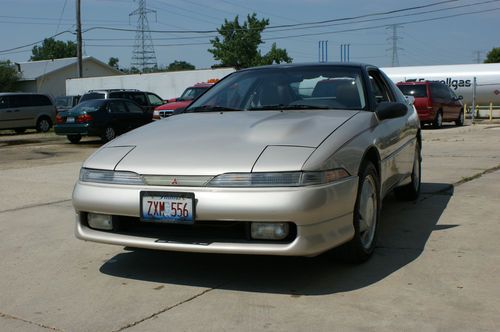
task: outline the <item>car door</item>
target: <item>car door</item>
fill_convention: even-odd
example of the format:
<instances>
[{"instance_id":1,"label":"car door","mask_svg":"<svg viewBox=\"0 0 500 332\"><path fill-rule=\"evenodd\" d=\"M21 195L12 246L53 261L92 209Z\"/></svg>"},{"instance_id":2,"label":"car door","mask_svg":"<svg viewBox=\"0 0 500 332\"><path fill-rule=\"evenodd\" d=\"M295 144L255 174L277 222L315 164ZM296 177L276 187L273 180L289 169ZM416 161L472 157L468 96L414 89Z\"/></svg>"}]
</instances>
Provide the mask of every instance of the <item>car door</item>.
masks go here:
<instances>
[{"instance_id":1,"label":"car door","mask_svg":"<svg viewBox=\"0 0 500 332\"><path fill-rule=\"evenodd\" d=\"M9 96L9 107L5 111L5 117L7 121L9 126L8 128L13 128L34 127L33 115L31 111L30 104L30 95L24 94L14 94Z\"/></svg>"},{"instance_id":2,"label":"car door","mask_svg":"<svg viewBox=\"0 0 500 332\"><path fill-rule=\"evenodd\" d=\"M150 122L151 122L151 119L148 113L141 107L135 103L131 101L125 101L125 104L128 110L130 118L130 129L133 129L141 126Z\"/></svg>"},{"instance_id":3,"label":"car door","mask_svg":"<svg viewBox=\"0 0 500 332\"><path fill-rule=\"evenodd\" d=\"M114 128L116 132L121 133L128 131L130 128L130 116L128 111L123 100L109 100L108 105L108 110L110 117L110 123L107 125Z\"/></svg>"},{"instance_id":4,"label":"car door","mask_svg":"<svg viewBox=\"0 0 500 332\"><path fill-rule=\"evenodd\" d=\"M13 115L12 110L10 107L10 96L6 95L2 96L0 96L0 129L6 129L14 127L12 117Z\"/></svg>"},{"instance_id":5,"label":"car door","mask_svg":"<svg viewBox=\"0 0 500 332\"><path fill-rule=\"evenodd\" d=\"M404 178L411 174L413 163L413 159L415 148L414 133L407 130L409 127L408 116L380 120L376 128L376 132L375 137L379 138L377 145L380 152L381 164L381 184L383 196L387 192ZM393 90L387 78L377 69L372 69L368 71L371 87L371 97L375 102L375 109L380 103L391 102L404 102L397 95L395 90Z\"/></svg>"}]
</instances>

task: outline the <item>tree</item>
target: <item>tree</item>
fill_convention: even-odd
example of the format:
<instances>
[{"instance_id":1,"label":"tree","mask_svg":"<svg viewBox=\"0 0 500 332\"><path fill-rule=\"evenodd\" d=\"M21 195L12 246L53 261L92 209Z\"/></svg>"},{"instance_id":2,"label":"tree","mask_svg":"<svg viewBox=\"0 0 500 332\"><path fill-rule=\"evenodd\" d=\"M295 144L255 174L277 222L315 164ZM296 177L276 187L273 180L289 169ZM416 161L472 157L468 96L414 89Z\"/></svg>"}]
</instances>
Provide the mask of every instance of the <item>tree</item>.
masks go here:
<instances>
[{"instance_id":1,"label":"tree","mask_svg":"<svg viewBox=\"0 0 500 332\"><path fill-rule=\"evenodd\" d=\"M190 70L194 70L195 68L195 66L185 61L181 61L175 60L175 61L169 64L167 68L167 71L175 71Z\"/></svg>"},{"instance_id":2,"label":"tree","mask_svg":"<svg viewBox=\"0 0 500 332\"><path fill-rule=\"evenodd\" d=\"M258 20L255 13L251 15L247 15L247 20L241 25L237 15L233 21L229 21L225 18L224 24L217 30L221 37L217 36L210 41L214 48L207 50L213 54L214 59L220 61L220 67L234 67L237 69L266 64L285 62L290 62L293 60L288 55L285 49L278 49L274 43L272 49L263 57L258 49L259 45L263 43L261 34L269 23L268 19Z\"/></svg>"},{"instance_id":3,"label":"tree","mask_svg":"<svg viewBox=\"0 0 500 332\"><path fill-rule=\"evenodd\" d=\"M69 41L65 42L51 38L45 38L41 46L34 46L32 50L32 55L30 59L31 61L44 60L72 57L76 57L77 53L77 47L75 42Z\"/></svg>"},{"instance_id":4,"label":"tree","mask_svg":"<svg viewBox=\"0 0 500 332\"><path fill-rule=\"evenodd\" d=\"M116 69L119 69L119 58L115 57L110 57L108 61L108 65Z\"/></svg>"},{"instance_id":5,"label":"tree","mask_svg":"<svg viewBox=\"0 0 500 332\"><path fill-rule=\"evenodd\" d=\"M20 75L15 66L11 62L7 60L8 61L0 61L0 92L15 91L20 78Z\"/></svg>"},{"instance_id":6,"label":"tree","mask_svg":"<svg viewBox=\"0 0 500 332\"><path fill-rule=\"evenodd\" d=\"M484 62L485 63L500 63L500 47L495 47L489 52L488 53Z\"/></svg>"}]
</instances>

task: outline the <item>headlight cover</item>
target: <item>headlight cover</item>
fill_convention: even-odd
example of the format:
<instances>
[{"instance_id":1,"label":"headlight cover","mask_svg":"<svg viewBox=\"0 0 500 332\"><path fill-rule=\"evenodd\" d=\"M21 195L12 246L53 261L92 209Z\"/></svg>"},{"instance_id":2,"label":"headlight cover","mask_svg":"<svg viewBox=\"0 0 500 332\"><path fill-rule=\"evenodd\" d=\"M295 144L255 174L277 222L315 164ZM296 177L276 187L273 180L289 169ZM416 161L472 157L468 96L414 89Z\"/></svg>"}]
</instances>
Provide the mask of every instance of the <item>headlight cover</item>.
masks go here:
<instances>
[{"instance_id":1,"label":"headlight cover","mask_svg":"<svg viewBox=\"0 0 500 332\"><path fill-rule=\"evenodd\" d=\"M79 179L83 182L104 183L110 184L131 185L143 185L144 183L143 179L138 173L122 171L102 170L85 168L81 168L80 173Z\"/></svg>"},{"instance_id":2,"label":"headlight cover","mask_svg":"<svg viewBox=\"0 0 500 332\"><path fill-rule=\"evenodd\" d=\"M326 171L308 172L303 172L299 171L295 172L274 172L252 173L230 173L222 174L213 178L207 185L210 187L293 187L315 185L324 184L339 180L351 175L344 169L340 168Z\"/></svg>"}]
</instances>

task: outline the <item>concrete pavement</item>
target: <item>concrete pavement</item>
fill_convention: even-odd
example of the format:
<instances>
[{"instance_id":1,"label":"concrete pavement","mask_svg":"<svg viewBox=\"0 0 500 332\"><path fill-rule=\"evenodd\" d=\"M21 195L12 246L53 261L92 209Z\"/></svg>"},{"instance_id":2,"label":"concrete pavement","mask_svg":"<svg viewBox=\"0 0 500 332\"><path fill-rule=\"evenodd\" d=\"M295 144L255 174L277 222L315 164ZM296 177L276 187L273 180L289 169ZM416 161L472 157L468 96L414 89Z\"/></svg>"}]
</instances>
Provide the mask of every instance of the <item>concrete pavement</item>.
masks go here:
<instances>
[{"instance_id":1,"label":"concrete pavement","mask_svg":"<svg viewBox=\"0 0 500 332\"><path fill-rule=\"evenodd\" d=\"M74 147L60 141L43 148L78 152L47 158L42 165L6 158L0 141L0 296L0 331L260 331L402 330L409 331L496 331L500 329L500 268L500 217L498 210L500 203L500 126L447 127L442 130L424 130L423 196L416 202L402 204L391 197L385 199L377 251L371 261L358 266L346 265L325 256L306 258L187 254L137 250L80 241L73 237L74 214L69 199L81 162L95 147ZM17 147L27 159L40 148L37 142Z\"/></svg>"}]
</instances>

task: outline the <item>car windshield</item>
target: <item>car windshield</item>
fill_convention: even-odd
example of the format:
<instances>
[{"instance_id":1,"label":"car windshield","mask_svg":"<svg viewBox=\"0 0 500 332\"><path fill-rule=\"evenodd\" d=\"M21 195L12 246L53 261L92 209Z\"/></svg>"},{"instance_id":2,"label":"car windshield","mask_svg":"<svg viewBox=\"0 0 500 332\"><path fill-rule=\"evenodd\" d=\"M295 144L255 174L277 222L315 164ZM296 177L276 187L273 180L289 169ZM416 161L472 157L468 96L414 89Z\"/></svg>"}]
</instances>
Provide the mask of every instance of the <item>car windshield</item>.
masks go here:
<instances>
[{"instance_id":1,"label":"car windshield","mask_svg":"<svg viewBox=\"0 0 500 332\"><path fill-rule=\"evenodd\" d=\"M183 93L178 99L179 101L192 100L196 98L202 94L202 93L208 89L208 87L199 88L195 88L193 87L191 88L187 88Z\"/></svg>"},{"instance_id":2,"label":"car windshield","mask_svg":"<svg viewBox=\"0 0 500 332\"><path fill-rule=\"evenodd\" d=\"M83 95L80 101L82 102L88 100L99 99L103 99L105 98L105 94L104 93L94 92L90 92L92 93L87 93Z\"/></svg>"},{"instance_id":3,"label":"car windshield","mask_svg":"<svg viewBox=\"0 0 500 332\"><path fill-rule=\"evenodd\" d=\"M402 92L405 96L406 95L412 96L416 98L421 97L426 97L427 95L426 89L426 85L398 85L398 87Z\"/></svg>"},{"instance_id":4,"label":"car windshield","mask_svg":"<svg viewBox=\"0 0 500 332\"><path fill-rule=\"evenodd\" d=\"M355 110L364 109L366 105L365 93L363 87L361 71L357 67L341 66L319 66L266 67L240 71L232 74L217 84L205 94L188 107L187 112L225 111L251 111L309 109L351 109Z\"/></svg>"},{"instance_id":5,"label":"car windshield","mask_svg":"<svg viewBox=\"0 0 500 332\"><path fill-rule=\"evenodd\" d=\"M72 112L88 112L86 113L92 112L99 111L97 110L101 109L104 104L105 103L101 100L88 100L90 101L85 101L80 103L71 109Z\"/></svg>"},{"instance_id":6,"label":"car windshield","mask_svg":"<svg viewBox=\"0 0 500 332\"><path fill-rule=\"evenodd\" d=\"M72 100L71 97L57 97L55 101L56 102L56 106L63 107L68 107L72 106L71 104Z\"/></svg>"}]
</instances>

